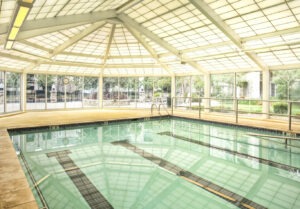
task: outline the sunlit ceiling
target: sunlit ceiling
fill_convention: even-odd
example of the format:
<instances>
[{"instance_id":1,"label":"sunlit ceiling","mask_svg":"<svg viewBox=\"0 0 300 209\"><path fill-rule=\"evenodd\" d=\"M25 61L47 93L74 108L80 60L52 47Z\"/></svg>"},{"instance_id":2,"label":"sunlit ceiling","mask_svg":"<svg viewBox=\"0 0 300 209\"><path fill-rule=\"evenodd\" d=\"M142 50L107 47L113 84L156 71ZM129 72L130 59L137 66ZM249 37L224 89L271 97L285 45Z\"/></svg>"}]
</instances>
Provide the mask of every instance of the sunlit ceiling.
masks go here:
<instances>
[{"instance_id":1,"label":"sunlit ceiling","mask_svg":"<svg viewBox=\"0 0 300 209\"><path fill-rule=\"evenodd\" d=\"M11 50L5 50L5 45L11 24L14 20L15 12L18 4L16 0L0 0L1 4L0 23L0 70L10 70L23 72L77 74L99 76L176 75L231 72L288 69L300 69L300 0L109 0L36 0L18 34Z\"/></svg>"}]
</instances>

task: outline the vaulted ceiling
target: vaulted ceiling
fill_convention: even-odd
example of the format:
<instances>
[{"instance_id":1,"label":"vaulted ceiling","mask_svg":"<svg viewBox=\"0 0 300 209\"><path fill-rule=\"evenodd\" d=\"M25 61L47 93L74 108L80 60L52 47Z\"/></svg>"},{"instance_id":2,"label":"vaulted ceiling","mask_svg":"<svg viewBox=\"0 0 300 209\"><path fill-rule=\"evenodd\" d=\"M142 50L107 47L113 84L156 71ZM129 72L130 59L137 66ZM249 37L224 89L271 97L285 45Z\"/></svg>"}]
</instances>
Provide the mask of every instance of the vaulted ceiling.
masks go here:
<instances>
[{"instance_id":1,"label":"vaulted ceiling","mask_svg":"<svg viewBox=\"0 0 300 209\"><path fill-rule=\"evenodd\" d=\"M4 49L18 3L16 0L1 0L0 25L0 70L4 70L25 72L115 76L154 75L176 75L252 71L287 69L300 69L300 0L108 0L36 0L20 30L11 50Z\"/></svg>"}]
</instances>

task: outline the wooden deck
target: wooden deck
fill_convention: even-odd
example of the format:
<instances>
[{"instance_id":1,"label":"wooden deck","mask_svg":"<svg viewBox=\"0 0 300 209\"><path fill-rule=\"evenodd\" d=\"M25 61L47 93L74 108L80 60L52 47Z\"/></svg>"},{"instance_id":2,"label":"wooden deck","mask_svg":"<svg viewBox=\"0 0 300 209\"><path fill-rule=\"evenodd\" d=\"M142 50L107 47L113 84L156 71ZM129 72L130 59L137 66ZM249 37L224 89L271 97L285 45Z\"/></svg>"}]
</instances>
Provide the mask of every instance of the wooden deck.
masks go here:
<instances>
[{"instance_id":1,"label":"wooden deck","mask_svg":"<svg viewBox=\"0 0 300 209\"><path fill-rule=\"evenodd\" d=\"M105 121L125 119L142 118L154 116L160 116L156 113L152 116L149 109L141 110L132 109L128 110L122 109L109 109L107 110L83 110L61 111L33 112L22 113L9 116L1 116L0 119L0 198L0 209L4 208L19 209L37 209L38 207L35 201L32 193L18 159L13 147L7 131L8 129L32 127L84 123L100 121ZM239 125L284 131L288 131L288 125L286 121L270 119L244 118L239 118ZM202 120L212 121L224 123L235 124L235 117L230 115L206 113L201 115ZM176 110L173 115L175 116L188 118L199 119L199 113ZM292 133L300 133L300 123L292 123Z\"/></svg>"}]
</instances>

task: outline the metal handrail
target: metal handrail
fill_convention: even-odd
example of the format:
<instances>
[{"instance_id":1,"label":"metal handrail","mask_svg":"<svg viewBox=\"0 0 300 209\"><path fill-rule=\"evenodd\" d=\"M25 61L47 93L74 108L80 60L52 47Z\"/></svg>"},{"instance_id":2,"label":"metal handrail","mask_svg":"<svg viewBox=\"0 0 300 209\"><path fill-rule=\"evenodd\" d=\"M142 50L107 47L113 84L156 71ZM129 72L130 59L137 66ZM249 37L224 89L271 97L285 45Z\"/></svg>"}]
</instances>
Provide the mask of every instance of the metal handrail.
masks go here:
<instances>
[{"instance_id":1,"label":"metal handrail","mask_svg":"<svg viewBox=\"0 0 300 209\"><path fill-rule=\"evenodd\" d=\"M287 116L288 118L288 131L292 130L292 118L297 117L299 116L292 115L292 104L300 104L300 101L295 101L287 100L289 101L277 100L270 100L256 99L234 98L224 98L204 97L173 97L171 106L172 110L172 116L174 108L179 107L183 107L187 108L192 109L192 105L191 104L193 99L198 101L199 118L201 118L201 111L204 110L213 110L214 108L215 107L211 107L210 103L212 100L227 101L229 100L232 101L232 108L226 110L227 111L233 112L235 115L235 122L238 123L239 117L239 113L248 112L248 113L263 114L269 116L273 115L282 116ZM263 112L263 108L261 112L246 111L240 110L239 109L239 102L242 101L256 101L264 103L268 103L268 105L269 105L274 102L283 102L287 104L288 106L287 113L285 114L274 113L267 111L269 112ZM183 103L188 105L181 106L176 104L176 99L188 99L189 101L185 102ZM202 107L201 104L203 100L208 100L208 104L209 103L208 107ZM222 105L221 104L220 111L225 110L223 106ZM193 106L196 107L197 109L197 106Z\"/></svg>"},{"instance_id":2,"label":"metal handrail","mask_svg":"<svg viewBox=\"0 0 300 209\"><path fill-rule=\"evenodd\" d=\"M163 103L160 103L158 109L159 115L160 113L161 108L159 107L163 106L165 110L168 114L169 115L170 115L167 109L167 107L166 109Z\"/></svg>"},{"instance_id":3,"label":"metal handrail","mask_svg":"<svg viewBox=\"0 0 300 209\"><path fill-rule=\"evenodd\" d=\"M151 115L153 115L153 108L155 105L157 109L158 108L156 104L154 102L151 106Z\"/></svg>"}]
</instances>

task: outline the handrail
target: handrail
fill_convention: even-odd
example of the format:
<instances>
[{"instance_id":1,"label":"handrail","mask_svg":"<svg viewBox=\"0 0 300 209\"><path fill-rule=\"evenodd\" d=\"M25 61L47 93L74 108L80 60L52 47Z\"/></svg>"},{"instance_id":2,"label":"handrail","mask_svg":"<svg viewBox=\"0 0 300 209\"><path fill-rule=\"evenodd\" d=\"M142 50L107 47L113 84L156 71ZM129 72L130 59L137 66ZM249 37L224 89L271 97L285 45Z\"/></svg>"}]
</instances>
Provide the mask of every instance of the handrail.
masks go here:
<instances>
[{"instance_id":1,"label":"handrail","mask_svg":"<svg viewBox=\"0 0 300 209\"><path fill-rule=\"evenodd\" d=\"M154 102L151 106L151 115L153 115L153 108L155 105L157 109L158 108L156 104Z\"/></svg>"},{"instance_id":2,"label":"handrail","mask_svg":"<svg viewBox=\"0 0 300 209\"><path fill-rule=\"evenodd\" d=\"M240 113L260 114L270 116L274 115L281 116L285 116L289 118L287 123L289 132L292 130L292 119L299 116L292 114L292 108L293 104L300 104L300 101L295 101L287 100L289 101L277 100L271 100L257 99L235 98L225 98L203 97L173 97L171 105L172 112L172 116L174 108L179 107L183 107L189 109L197 108L199 112L199 118L201 118L201 111L205 111L215 110L230 112L234 113L235 117L235 123L239 124L238 123ZM239 101L253 101L262 102L258 105L262 105L261 111L258 112L250 110L239 110ZM269 106L275 102L282 102L286 104L288 108L286 113L277 113L268 111L264 111L263 107L267 105ZM211 105L211 101L220 101L220 104L215 107ZM178 98L181 102L183 98L184 100L181 104L177 105ZM232 106L228 106L229 102L224 104L223 101L229 101ZM203 105L204 100L204 107L201 106L201 102ZM197 106L197 99L199 104ZM226 106L224 108L223 104Z\"/></svg>"},{"instance_id":3,"label":"handrail","mask_svg":"<svg viewBox=\"0 0 300 209\"><path fill-rule=\"evenodd\" d=\"M168 114L169 115L170 115L167 109L167 108L164 107L164 104L160 103L158 109L159 115L160 113L161 108L159 107L163 106L165 110Z\"/></svg>"}]
</instances>

